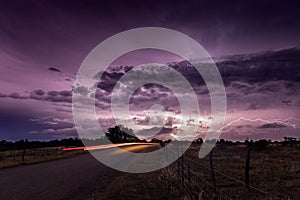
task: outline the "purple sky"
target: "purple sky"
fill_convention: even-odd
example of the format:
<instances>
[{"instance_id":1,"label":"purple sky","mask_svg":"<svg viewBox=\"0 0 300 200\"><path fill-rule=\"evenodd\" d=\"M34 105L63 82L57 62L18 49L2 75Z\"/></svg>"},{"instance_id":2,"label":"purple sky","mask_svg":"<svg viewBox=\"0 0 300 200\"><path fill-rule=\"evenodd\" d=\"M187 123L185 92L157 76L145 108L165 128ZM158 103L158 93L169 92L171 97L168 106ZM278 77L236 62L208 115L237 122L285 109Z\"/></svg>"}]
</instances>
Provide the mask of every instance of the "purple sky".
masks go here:
<instances>
[{"instance_id":1,"label":"purple sky","mask_svg":"<svg viewBox=\"0 0 300 200\"><path fill-rule=\"evenodd\" d=\"M221 137L236 140L243 140L248 137L254 139L263 138L279 140L285 136L294 136L299 138L300 116L299 86L300 82L300 52L299 48L300 34L300 7L298 1L253 1L249 3L242 1L188 1L151 1L145 2L139 1L122 4L117 2L105 3L97 1L2 1L0 10L0 139L15 140L27 138L40 140L76 136L71 110L72 88L75 75L82 61L92 49L102 41L115 34L135 27L155 26L169 28L182 32L197 40L214 58L225 83L228 101L226 125ZM141 88L133 97L131 106L133 118L136 122L135 132L146 136L148 131L155 130L155 121L150 124L145 110L155 103L168 104L167 114L171 116L165 123L170 129L163 130L162 136L174 131L178 106L172 92L160 87ZM179 61L178 57L161 51L143 50L125 55L116 61L113 66L133 66L144 63L155 62L167 63ZM106 86L100 89L97 101L100 123L107 127L113 123L108 115L110 91L109 83L115 83L123 73L123 68L119 68L117 74L108 70ZM205 86L194 73L190 73L179 63L172 63L195 82L204 117L202 127L208 120L210 100ZM161 121L158 115L156 121Z\"/></svg>"}]
</instances>

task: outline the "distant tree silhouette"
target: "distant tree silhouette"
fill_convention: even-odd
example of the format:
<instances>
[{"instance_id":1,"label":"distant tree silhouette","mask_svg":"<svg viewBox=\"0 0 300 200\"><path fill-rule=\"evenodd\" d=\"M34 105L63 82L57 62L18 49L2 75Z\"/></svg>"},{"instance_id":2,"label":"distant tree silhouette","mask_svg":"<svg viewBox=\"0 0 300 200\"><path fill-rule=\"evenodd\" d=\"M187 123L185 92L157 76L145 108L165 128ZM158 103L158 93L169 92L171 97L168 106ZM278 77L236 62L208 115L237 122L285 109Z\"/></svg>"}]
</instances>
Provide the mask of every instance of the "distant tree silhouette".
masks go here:
<instances>
[{"instance_id":1,"label":"distant tree silhouette","mask_svg":"<svg viewBox=\"0 0 300 200\"><path fill-rule=\"evenodd\" d=\"M297 138L293 137L284 137L283 145L285 146L289 145L287 146L295 146L293 147L298 146L300 145L300 140L298 141L297 142Z\"/></svg>"},{"instance_id":2,"label":"distant tree silhouette","mask_svg":"<svg viewBox=\"0 0 300 200\"><path fill-rule=\"evenodd\" d=\"M68 138L57 140L57 139L49 141L32 141L26 140L12 141L0 140L0 151L13 150L15 149L20 150L37 148L52 147L68 147L91 146L104 144L108 144L104 136L99 138L90 139ZM136 136L134 135L133 130L123 126L116 126L109 129L105 135L114 143L129 142L148 142L145 140L141 140ZM283 137L284 141L280 142L274 142L266 140L261 140L253 142L253 150L263 150L267 148L269 144L273 143L284 146L288 145L292 145L296 148L300 147L300 142L297 138L291 137ZM240 145L244 143L238 141L234 142L227 140L219 139L221 140L217 141L218 145ZM151 142L156 143L164 143L166 144L171 142L171 140L163 141L156 138L152 138ZM202 144L203 142L202 138L198 138L192 142L194 144ZM176 142L176 140L173 141Z\"/></svg>"},{"instance_id":3,"label":"distant tree silhouette","mask_svg":"<svg viewBox=\"0 0 300 200\"><path fill-rule=\"evenodd\" d=\"M223 144L221 143L225 143L227 142L223 139L221 139L220 138L219 143Z\"/></svg>"},{"instance_id":4,"label":"distant tree silhouette","mask_svg":"<svg viewBox=\"0 0 300 200\"><path fill-rule=\"evenodd\" d=\"M198 138L194 140L193 143L196 144L202 144L203 143L203 139L202 138Z\"/></svg>"},{"instance_id":5,"label":"distant tree silhouette","mask_svg":"<svg viewBox=\"0 0 300 200\"><path fill-rule=\"evenodd\" d=\"M159 139L155 138L153 138L153 140L152 138L150 142L153 143L162 143L163 141Z\"/></svg>"},{"instance_id":6,"label":"distant tree silhouette","mask_svg":"<svg viewBox=\"0 0 300 200\"><path fill-rule=\"evenodd\" d=\"M113 127L108 129L108 130L105 134L105 135L112 143L116 143L133 142L140 142L140 139L136 136L134 135L133 130L128 128L121 125L120 125Z\"/></svg>"},{"instance_id":7,"label":"distant tree silhouette","mask_svg":"<svg viewBox=\"0 0 300 200\"><path fill-rule=\"evenodd\" d=\"M171 141L173 140L169 139L166 141L164 142L167 143L167 144L173 142Z\"/></svg>"},{"instance_id":8,"label":"distant tree silhouette","mask_svg":"<svg viewBox=\"0 0 300 200\"><path fill-rule=\"evenodd\" d=\"M268 147L269 143L267 140L263 139L264 140L260 140L253 143L253 149L258 150L264 150Z\"/></svg>"},{"instance_id":9,"label":"distant tree silhouette","mask_svg":"<svg viewBox=\"0 0 300 200\"><path fill-rule=\"evenodd\" d=\"M67 147L76 146L83 146L83 144L81 140L77 138L70 138L66 139L59 140L43 141L37 141L21 140L13 142L7 141L4 140L0 141L0 151L10 150L12 149L16 149L20 150L36 148L51 147L56 147L63 146Z\"/></svg>"},{"instance_id":10,"label":"distant tree silhouette","mask_svg":"<svg viewBox=\"0 0 300 200\"><path fill-rule=\"evenodd\" d=\"M297 139L293 137L284 137L284 141L287 142L293 142L297 141Z\"/></svg>"}]
</instances>

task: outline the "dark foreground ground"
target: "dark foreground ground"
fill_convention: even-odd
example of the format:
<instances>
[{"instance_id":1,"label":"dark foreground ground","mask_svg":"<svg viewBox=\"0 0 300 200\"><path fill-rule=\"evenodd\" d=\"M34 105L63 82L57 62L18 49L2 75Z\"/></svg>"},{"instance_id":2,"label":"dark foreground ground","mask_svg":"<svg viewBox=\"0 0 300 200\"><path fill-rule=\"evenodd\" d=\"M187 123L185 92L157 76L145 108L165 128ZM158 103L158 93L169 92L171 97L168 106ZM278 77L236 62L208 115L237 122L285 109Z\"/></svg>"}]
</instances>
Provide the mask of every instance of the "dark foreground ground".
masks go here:
<instances>
[{"instance_id":1,"label":"dark foreground ground","mask_svg":"<svg viewBox=\"0 0 300 200\"><path fill-rule=\"evenodd\" d=\"M249 173L250 183L249 188L245 183L245 162L248 149L245 144L237 144L233 145L219 144L214 148L213 153L201 159L197 158L200 145L192 145L184 155L170 166L154 172L142 174L131 174L118 172L103 165L89 154L83 154L72 157L35 164L3 169L0 170L0 200L55 199L82 199L86 200L107 199L187 199L193 197L192 199L294 199L300 199L300 162L299 145L281 144L270 144L266 147L258 149L253 147L249 155L250 163ZM133 146L126 149L130 151L145 152L160 147L156 146L148 148ZM126 156L118 162L126 164ZM120 150L114 149L111 155L117 154Z\"/></svg>"},{"instance_id":2,"label":"dark foreground ground","mask_svg":"<svg viewBox=\"0 0 300 200\"><path fill-rule=\"evenodd\" d=\"M97 199L101 198L101 194L106 188L118 173L118 172L103 165L89 154L82 155L79 155L75 157L56 160L43 163L4 169L0 169L0 200L24 200L28 199L32 200L39 199L49 199L53 200L60 199Z\"/></svg>"}]
</instances>

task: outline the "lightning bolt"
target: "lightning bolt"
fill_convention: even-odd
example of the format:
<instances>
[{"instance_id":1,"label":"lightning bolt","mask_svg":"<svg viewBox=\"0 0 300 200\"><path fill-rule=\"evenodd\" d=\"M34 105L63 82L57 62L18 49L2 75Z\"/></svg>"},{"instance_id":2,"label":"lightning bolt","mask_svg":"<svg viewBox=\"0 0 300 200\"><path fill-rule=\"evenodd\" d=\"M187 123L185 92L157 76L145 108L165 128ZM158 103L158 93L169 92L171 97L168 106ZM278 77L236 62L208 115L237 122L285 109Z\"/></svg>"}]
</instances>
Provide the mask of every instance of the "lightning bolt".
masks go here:
<instances>
[{"instance_id":1,"label":"lightning bolt","mask_svg":"<svg viewBox=\"0 0 300 200\"><path fill-rule=\"evenodd\" d=\"M251 122L261 122L269 124L276 123L281 124L286 126L296 128L300 128L296 126L298 125L297 124L291 123L288 121L294 120L300 122L300 119L294 118L288 117L290 118L282 119L276 119L268 120L259 118L253 119L251 119L243 117L239 117L239 118L232 121L228 123L224 126L223 125L222 130L239 122L239 121L243 120Z\"/></svg>"}]
</instances>

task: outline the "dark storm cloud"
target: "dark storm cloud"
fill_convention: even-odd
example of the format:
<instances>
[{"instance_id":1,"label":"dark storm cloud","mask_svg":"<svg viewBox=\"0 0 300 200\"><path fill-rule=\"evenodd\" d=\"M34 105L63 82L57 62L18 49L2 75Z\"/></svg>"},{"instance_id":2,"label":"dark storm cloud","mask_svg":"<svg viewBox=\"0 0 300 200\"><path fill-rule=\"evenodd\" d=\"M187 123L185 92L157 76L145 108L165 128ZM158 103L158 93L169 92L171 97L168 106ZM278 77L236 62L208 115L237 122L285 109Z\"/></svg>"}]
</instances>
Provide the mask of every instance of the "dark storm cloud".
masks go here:
<instances>
[{"instance_id":1,"label":"dark storm cloud","mask_svg":"<svg viewBox=\"0 0 300 200\"><path fill-rule=\"evenodd\" d=\"M106 92L111 93L119 79L127 72L133 68L133 66L109 66L105 71L101 73L101 77L100 78L100 73L98 73L95 75L95 79L100 80L98 84L97 83L97 88L98 88Z\"/></svg>"},{"instance_id":2,"label":"dark storm cloud","mask_svg":"<svg viewBox=\"0 0 300 200\"><path fill-rule=\"evenodd\" d=\"M261 128L282 128L287 127L287 126L283 124L273 123L267 123L269 124L264 124L258 127Z\"/></svg>"},{"instance_id":3,"label":"dark storm cloud","mask_svg":"<svg viewBox=\"0 0 300 200\"><path fill-rule=\"evenodd\" d=\"M216 62L221 73L225 83L226 84L233 81L242 81L251 83L269 81L280 80L293 81L300 82L300 48L292 48L291 49L287 49L275 51L271 51L254 54L246 54L237 56L233 56L225 57L223 61ZM291 85L287 85L287 87L293 87L292 83Z\"/></svg>"},{"instance_id":4,"label":"dark storm cloud","mask_svg":"<svg viewBox=\"0 0 300 200\"><path fill-rule=\"evenodd\" d=\"M58 96L59 95L59 91L49 91L47 94L50 96Z\"/></svg>"},{"instance_id":5,"label":"dark storm cloud","mask_svg":"<svg viewBox=\"0 0 300 200\"><path fill-rule=\"evenodd\" d=\"M64 90L62 91L61 91L58 93L62 96L67 97L71 97L72 95L72 91Z\"/></svg>"},{"instance_id":6,"label":"dark storm cloud","mask_svg":"<svg viewBox=\"0 0 300 200\"><path fill-rule=\"evenodd\" d=\"M49 67L48 70L50 71L57 72L61 72L61 70L55 67Z\"/></svg>"},{"instance_id":7,"label":"dark storm cloud","mask_svg":"<svg viewBox=\"0 0 300 200\"><path fill-rule=\"evenodd\" d=\"M249 110L255 110L268 105L262 105L263 95L281 94L282 98L279 102L287 106L297 103L294 99L289 99L289 97L297 96L298 92L298 87L300 80L300 50L296 48L277 51L272 51L254 54L234 56L223 58L216 63L219 69L225 84L228 98L240 102L245 95L249 96L253 99L245 108ZM151 105L158 104L162 104L167 110L178 110L179 106L178 101L171 90L158 84L146 84L135 91L130 101L131 107L134 106L135 109L149 109ZM95 105L102 109L108 109L111 102L111 93L116 84L123 75L133 67L111 67L104 72L98 84L98 89L95 96L97 100ZM32 99L53 102L61 102L72 103L72 90L66 90L58 91L54 90L48 92L38 89L31 92L29 96L23 96L16 92L8 94L1 94L0 97L4 98L23 99ZM169 66L181 73L192 85L199 96L209 98L209 94L202 78L198 73L187 61L169 64ZM88 95L91 91L87 88L80 86L75 89L74 93L84 95ZM142 72L136 72L145 75L153 72L148 70L153 68L147 68L147 70ZM181 84L178 82L172 78L172 84Z\"/></svg>"},{"instance_id":8,"label":"dark storm cloud","mask_svg":"<svg viewBox=\"0 0 300 200\"><path fill-rule=\"evenodd\" d=\"M45 91L41 90L43 89L39 89L32 92L37 95L42 96L45 94Z\"/></svg>"},{"instance_id":9,"label":"dark storm cloud","mask_svg":"<svg viewBox=\"0 0 300 200\"><path fill-rule=\"evenodd\" d=\"M217 60L216 64L219 69L226 87L227 96L230 103L228 106L229 109L234 106L244 110L255 110L266 109L278 106L293 106L297 104L297 97L300 95L298 89L300 82L300 50L296 48L282 50L262 52L254 54L244 54L224 57ZM172 92L166 87L156 84L147 84L142 87L138 88L133 94L130 100L130 108L136 110L143 110L148 109L155 104L160 104L164 106L166 110L170 111L179 112L179 106L178 101ZM96 91L97 106L104 109L108 108L111 101L111 93L116 84L125 73L124 67L120 66L111 67L104 72L102 77L95 76L99 80L97 93ZM191 84L198 95L199 99L200 105L205 105L206 107L210 104L209 99L209 92L204 81L196 70L192 67L190 63L186 61L170 63L168 65L182 74ZM151 67L143 71L137 71L137 77L155 73ZM181 83L172 77L172 84L179 84ZM267 104L265 100L273 97L274 100ZM164 81L168 81L168 76L166 75ZM133 67L128 67L128 71L135 68ZM135 81L135 75L131 78ZM162 70L160 73L164 73Z\"/></svg>"},{"instance_id":10,"label":"dark storm cloud","mask_svg":"<svg viewBox=\"0 0 300 200\"><path fill-rule=\"evenodd\" d=\"M88 52L101 41L113 34L132 28L147 26L160 26L181 31L193 37L201 43L210 53L220 55L244 52L251 52L264 49L285 47L295 45L299 42L300 25L299 18L300 9L298 1L289 1L284 3L280 1L230 1L198 1L194 0L186 1L132 1L121 3L110 1L103 2L93 0L83 1L25 1L27 2L13 0L0 4L0 38L2 50L8 54L19 59L50 66L63 66L69 70L79 65Z\"/></svg>"},{"instance_id":11,"label":"dark storm cloud","mask_svg":"<svg viewBox=\"0 0 300 200\"><path fill-rule=\"evenodd\" d=\"M41 89L40 89L32 91L28 96L23 96L16 92L14 92L10 94L4 94L0 93L0 98L7 98L25 100L31 100L31 99L39 101L44 101L53 103L53 105L58 106L55 110L68 113L71 113L72 94L72 90L52 91L47 92ZM102 109L106 109L110 108L110 94L107 95L97 91L96 96L95 106L98 108ZM82 88L78 90L74 93L79 93L85 95L87 91ZM83 106L86 103L84 97L82 102ZM69 105L67 105L63 103L67 103Z\"/></svg>"},{"instance_id":12,"label":"dark storm cloud","mask_svg":"<svg viewBox=\"0 0 300 200\"><path fill-rule=\"evenodd\" d=\"M290 100L282 100L282 102L281 100L282 104L287 106L291 105L292 101Z\"/></svg>"},{"instance_id":13,"label":"dark storm cloud","mask_svg":"<svg viewBox=\"0 0 300 200\"><path fill-rule=\"evenodd\" d=\"M56 102L62 102L71 103L72 101L72 91L62 90L64 91L49 91L47 94L44 90L38 89L39 90L35 90L30 93L29 96L25 96L21 95L17 92L13 92L9 94L2 94L1 93L0 98L8 98L26 100L31 99L43 101Z\"/></svg>"},{"instance_id":14,"label":"dark storm cloud","mask_svg":"<svg viewBox=\"0 0 300 200\"><path fill-rule=\"evenodd\" d=\"M105 103L109 103L107 104L111 103L111 93L109 92L103 91L105 90L99 90L99 88L96 92L95 97L98 101Z\"/></svg>"},{"instance_id":15,"label":"dark storm cloud","mask_svg":"<svg viewBox=\"0 0 300 200\"><path fill-rule=\"evenodd\" d=\"M20 95L18 92L13 92L10 94L6 96L13 99L28 99L28 97Z\"/></svg>"},{"instance_id":16,"label":"dark storm cloud","mask_svg":"<svg viewBox=\"0 0 300 200\"><path fill-rule=\"evenodd\" d=\"M170 89L158 84L149 83L149 84L144 85L133 92L132 96L129 102L130 108L136 110L140 110L149 109L152 105L157 104L162 104L166 108L170 110L178 110L178 101ZM98 89L95 96L98 101L96 105L101 108L107 108L107 106L110 106L112 92L116 84L125 73L135 68L131 66L111 66L103 72L101 77L99 77L99 73L94 77L99 81L97 85ZM140 76L146 76L153 75L152 69L149 71L143 69L141 70L137 70L131 78L133 81L136 78L140 78ZM101 103L105 103L104 105Z\"/></svg>"},{"instance_id":17,"label":"dark storm cloud","mask_svg":"<svg viewBox=\"0 0 300 200\"><path fill-rule=\"evenodd\" d=\"M72 101L72 91L62 90L64 91L49 91L46 95L46 92L42 90L36 90L32 92L31 92L29 96L32 99L44 101L55 102L64 102L71 103Z\"/></svg>"},{"instance_id":18,"label":"dark storm cloud","mask_svg":"<svg viewBox=\"0 0 300 200\"><path fill-rule=\"evenodd\" d=\"M85 96L86 95L90 92L88 88L83 86L78 86L80 87L76 87L74 90L74 93L77 93Z\"/></svg>"},{"instance_id":19,"label":"dark storm cloud","mask_svg":"<svg viewBox=\"0 0 300 200\"><path fill-rule=\"evenodd\" d=\"M274 51L270 51L253 54L249 54L230 56L219 60L217 64L226 87L226 91L229 103L228 108L235 107L247 110L256 110L272 108L279 108L295 106L300 95L299 91L300 81L300 48L292 48L290 49L286 49Z\"/></svg>"},{"instance_id":20,"label":"dark storm cloud","mask_svg":"<svg viewBox=\"0 0 300 200\"><path fill-rule=\"evenodd\" d=\"M110 93L112 92L117 82L117 79L105 79L107 80L100 81L97 86L98 88L107 92Z\"/></svg>"}]
</instances>

